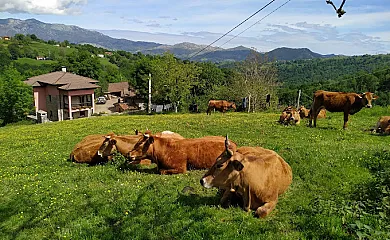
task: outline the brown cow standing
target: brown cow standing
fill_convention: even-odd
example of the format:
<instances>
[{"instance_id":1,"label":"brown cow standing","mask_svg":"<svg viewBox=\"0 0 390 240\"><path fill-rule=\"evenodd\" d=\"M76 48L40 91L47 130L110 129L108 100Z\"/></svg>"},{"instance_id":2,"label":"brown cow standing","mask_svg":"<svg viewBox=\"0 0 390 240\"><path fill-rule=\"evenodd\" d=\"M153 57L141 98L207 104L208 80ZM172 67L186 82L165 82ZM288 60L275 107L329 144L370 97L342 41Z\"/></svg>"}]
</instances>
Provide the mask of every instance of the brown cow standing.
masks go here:
<instances>
[{"instance_id":1,"label":"brown cow standing","mask_svg":"<svg viewBox=\"0 0 390 240\"><path fill-rule=\"evenodd\" d=\"M91 165L106 162L112 159L112 153L114 152L115 148L109 144L109 138L114 134L104 135L90 135L83 138L80 142L76 144L72 151L70 155L70 160L79 163L87 163Z\"/></svg>"},{"instance_id":2,"label":"brown cow standing","mask_svg":"<svg viewBox=\"0 0 390 240\"><path fill-rule=\"evenodd\" d=\"M378 120L375 131L376 133L385 134L390 134L390 116L383 116Z\"/></svg>"},{"instance_id":3,"label":"brown cow standing","mask_svg":"<svg viewBox=\"0 0 390 240\"><path fill-rule=\"evenodd\" d=\"M207 115L211 115L211 111L214 110L221 111L219 112L225 113L228 109L232 108L232 109L236 110L236 106L234 102L230 102L225 100L210 100L208 104Z\"/></svg>"},{"instance_id":4,"label":"brown cow standing","mask_svg":"<svg viewBox=\"0 0 390 240\"><path fill-rule=\"evenodd\" d=\"M316 123L317 117L321 109L325 108L327 110L331 112L344 112L344 122L343 129L346 129L349 116L354 114L360 111L363 107L372 108L372 100L378 99L378 96L374 96L373 93L367 92L362 94L341 92L331 92L319 90L314 93L312 106L310 118L309 125L311 128L313 119L314 119L314 127L316 127Z\"/></svg>"},{"instance_id":5,"label":"brown cow standing","mask_svg":"<svg viewBox=\"0 0 390 240\"><path fill-rule=\"evenodd\" d=\"M133 160L137 160L145 158L149 158L155 163L156 163L161 174L170 174L185 173L188 167L195 169L201 169L210 168L215 163L216 159L225 148L224 145L224 138L222 137L213 136L200 138L188 139L183 139L179 140L175 139L158 137L153 135L145 134L134 147L134 148L130 153L130 155ZM236 149L236 144L232 144L233 148Z\"/></svg>"},{"instance_id":6,"label":"brown cow standing","mask_svg":"<svg viewBox=\"0 0 390 240\"><path fill-rule=\"evenodd\" d=\"M274 209L277 203L279 195L286 191L292 180L292 171L290 166L274 151L258 147L243 147L239 148L234 152L230 147L226 147L226 153L221 156L207 173L200 180L201 185L207 188L218 187L225 190L223 197L221 199L221 205L225 205L226 201L228 201L233 194L237 194L242 197L244 210L249 211L252 209L256 211L255 215L259 217L265 217Z\"/></svg>"}]
</instances>

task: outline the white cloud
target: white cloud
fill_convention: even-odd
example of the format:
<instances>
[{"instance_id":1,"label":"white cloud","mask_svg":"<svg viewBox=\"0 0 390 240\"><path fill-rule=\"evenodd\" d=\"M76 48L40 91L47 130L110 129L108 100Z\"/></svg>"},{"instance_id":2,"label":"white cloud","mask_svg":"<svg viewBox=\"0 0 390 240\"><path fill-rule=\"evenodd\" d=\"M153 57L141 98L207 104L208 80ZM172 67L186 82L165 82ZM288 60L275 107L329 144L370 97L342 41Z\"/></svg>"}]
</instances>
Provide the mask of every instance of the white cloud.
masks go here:
<instances>
[{"instance_id":1,"label":"white cloud","mask_svg":"<svg viewBox=\"0 0 390 240\"><path fill-rule=\"evenodd\" d=\"M80 5L83 5L87 3L87 0L0 0L0 12L19 13L42 14L67 15L73 15L79 13L79 10L73 7Z\"/></svg>"}]
</instances>

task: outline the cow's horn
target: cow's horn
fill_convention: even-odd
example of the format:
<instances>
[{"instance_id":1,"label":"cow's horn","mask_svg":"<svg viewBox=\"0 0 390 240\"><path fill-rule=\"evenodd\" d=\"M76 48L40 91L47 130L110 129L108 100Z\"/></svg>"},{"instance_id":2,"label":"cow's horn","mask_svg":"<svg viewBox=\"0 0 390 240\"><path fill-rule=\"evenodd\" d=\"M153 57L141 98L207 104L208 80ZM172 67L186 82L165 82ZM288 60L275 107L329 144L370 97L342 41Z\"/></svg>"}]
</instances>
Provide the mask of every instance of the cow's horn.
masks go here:
<instances>
[{"instance_id":1,"label":"cow's horn","mask_svg":"<svg viewBox=\"0 0 390 240\"><path fill-rule=\"evenodd\" d=\"M143 135L145 138L149 138L150 136L150 135L146 133L147 134L143 134Z\"/></svg>"},{"instance_id":2,"label":"cow's horn","mask_svg":"<svg viewBox=\"0 0 390 240\"><path fill-rule=\"evenodd\" d=\"M233 154L232 150L229 149L229 145L230 145L228 138L228 135L226 135L225 144L225 148L227 153L228 153L231 157Z\"/></svg>"}]
</instances>

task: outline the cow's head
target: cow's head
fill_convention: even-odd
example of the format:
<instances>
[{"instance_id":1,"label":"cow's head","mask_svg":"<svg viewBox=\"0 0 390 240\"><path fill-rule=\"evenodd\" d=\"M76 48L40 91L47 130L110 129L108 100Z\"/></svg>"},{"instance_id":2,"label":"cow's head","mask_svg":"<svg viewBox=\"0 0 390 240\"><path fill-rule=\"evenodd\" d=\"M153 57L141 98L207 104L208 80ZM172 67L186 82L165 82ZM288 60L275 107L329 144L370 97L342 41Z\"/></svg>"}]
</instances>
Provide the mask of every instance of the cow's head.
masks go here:
<instances>
[{"instance_id":1,"label":"cow's head","mask_svg":"<svg viewBox=\"0 0 390 240\"><path fill-rule=\"evenodd\" d=\"M362 99L362 101L363 105L368 108L372 108L372 100L376 100L378 97L379 99L379 97L370 92L366 92L357 96Z\"/></svg>"},{"instance_id":2,"label":"cow's head","mask_svg":"<svg viewBox=\"0 0 390 240\"><path fill-rule=\"evenodd\" d=\"M309 113L309 110L304 107L305 106L301 106L298 108L298 112L301 118L303 118L308 117Z\"/></svg>"},{"instance_id":3,"label":"cow's head","mask_svg":"<svg viewBox=\"0 0 390 240\"><path fill-rule=\"evenodd\" d=\"M103 137L105 138L102 144L98 150L97 154L101 157L104 158L110 156L115 149L116 140L114 139L112 139L112 135L108 135Z\"/></svg>"},{"instance_id":4,"label":"cow's head","mask_svg":"<svg viewBox=\"0 0 390 240\"><path fill-rule=\"evenodd\" d=\"M208 188L215 187L226 187L230 185L238 176L240 171L245 167L241 162L244 158L244 156L237 152L233 152L230 145L227 135L226 137L225 144L225 150L217 159L215 163L208 171L200 180L200 184L204 187Z\"/></svg>"},{"instance_id":5,"label":"cow's head","mask_svg":"<svg viewBox=\"0 0 390 240\"><path fill-rule=\"evenodd\" d=\"M148 150L151 145L154 141L154 136L152 136L150 132L147 132L141 135L137 143L135 144L133 148L129 153L129 158L132 160L137 160L145 158Z\"/></svg>"}]
</instances>

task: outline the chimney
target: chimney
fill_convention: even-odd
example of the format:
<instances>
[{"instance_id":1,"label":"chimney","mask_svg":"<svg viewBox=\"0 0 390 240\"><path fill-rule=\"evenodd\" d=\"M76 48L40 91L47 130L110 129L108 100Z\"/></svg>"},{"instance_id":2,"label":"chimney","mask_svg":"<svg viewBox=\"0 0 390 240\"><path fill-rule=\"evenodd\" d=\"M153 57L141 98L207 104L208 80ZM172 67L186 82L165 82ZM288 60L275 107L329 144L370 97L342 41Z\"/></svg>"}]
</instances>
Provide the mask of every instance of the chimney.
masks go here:
<instances>
[{"instance_id":1,"label":"chimney","mask_svg":"<svg viewBox=\"0 0 390 240\"><path fill-rule=\"evenodd\" d=\"M62 66L62 72L66 72L66 67L64 66Z\"/></svg>"}]
</instances>

